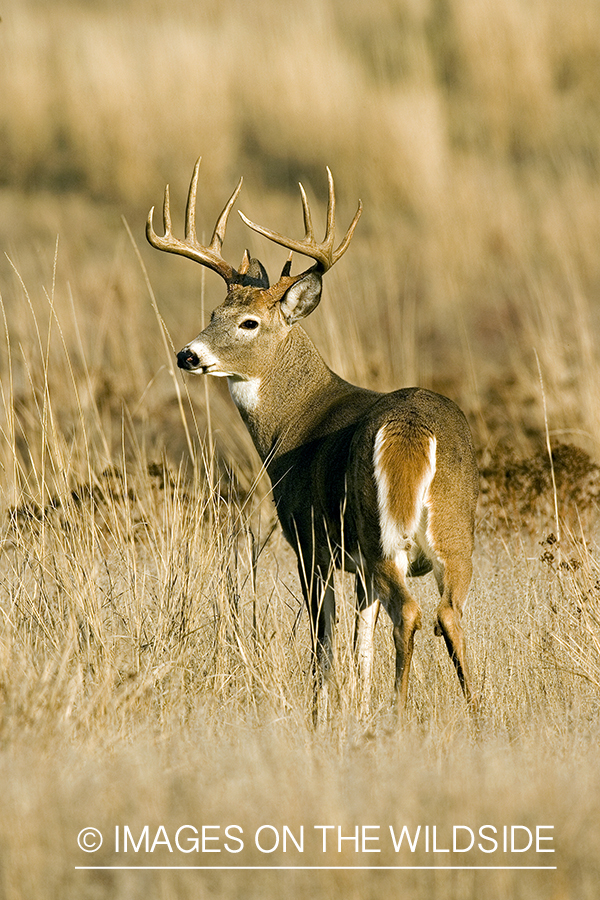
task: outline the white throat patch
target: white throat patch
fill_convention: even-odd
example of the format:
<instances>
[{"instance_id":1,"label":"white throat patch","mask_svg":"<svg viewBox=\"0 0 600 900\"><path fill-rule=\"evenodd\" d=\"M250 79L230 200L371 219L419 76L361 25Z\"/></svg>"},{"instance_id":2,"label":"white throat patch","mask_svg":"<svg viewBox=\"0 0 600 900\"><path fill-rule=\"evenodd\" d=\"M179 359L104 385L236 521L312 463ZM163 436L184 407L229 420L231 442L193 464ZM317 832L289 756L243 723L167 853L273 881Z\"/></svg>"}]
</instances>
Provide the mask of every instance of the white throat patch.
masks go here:
<instances>
[{"instance_id":1,"label":"white throat patch","mask_svg":"<svg viewBox=\"0 0 600 900\"><path fill-rule=\"evenodd\" d=\"M231 397L238 410L250 413L258 407L259 399L259 392L261 381L258 377L245 380L234 377L228 377L228 384Z\"/></svg>"}]
</instances>

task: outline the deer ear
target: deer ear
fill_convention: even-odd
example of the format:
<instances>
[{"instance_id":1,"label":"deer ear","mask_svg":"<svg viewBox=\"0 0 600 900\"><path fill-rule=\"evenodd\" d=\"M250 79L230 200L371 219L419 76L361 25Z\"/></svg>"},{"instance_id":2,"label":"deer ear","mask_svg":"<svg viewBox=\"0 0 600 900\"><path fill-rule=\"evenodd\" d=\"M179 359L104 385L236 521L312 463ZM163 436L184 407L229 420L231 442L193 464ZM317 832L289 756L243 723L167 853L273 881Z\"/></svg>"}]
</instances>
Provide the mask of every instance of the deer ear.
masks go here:
<instances>
[{"instance_id":1,"label":"deer ear","mask_svg":"<svg viewBox=\"0 0 600 900\"><path fill-rule=\"evenodd\" d=\"M315 309L321 298L322 280L319 274L311 272L291 286L284 295L280 303L281 312L286 320L290 325L298 320L307 316Z\"/></svg>"}]
</instances>

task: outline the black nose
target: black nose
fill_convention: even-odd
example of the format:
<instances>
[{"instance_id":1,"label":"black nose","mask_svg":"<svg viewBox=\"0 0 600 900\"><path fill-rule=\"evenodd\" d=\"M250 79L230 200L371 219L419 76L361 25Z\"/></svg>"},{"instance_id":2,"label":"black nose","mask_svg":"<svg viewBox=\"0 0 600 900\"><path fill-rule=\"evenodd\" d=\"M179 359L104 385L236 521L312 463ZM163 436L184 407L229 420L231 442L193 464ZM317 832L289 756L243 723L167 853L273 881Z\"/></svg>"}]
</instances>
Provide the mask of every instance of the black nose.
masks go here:
<instances>
[{"instance_id":1,"label":"black nose","mask_svg":"<svg viewBox=\"0 0 600 900\"><path fill-rule=\"evenodd\" d=\"M198 367L200 361L198 355L192 350L188 348L185 348L177 353L177 364L179 368L192 370Z\"/></svg>"}]
</instances>

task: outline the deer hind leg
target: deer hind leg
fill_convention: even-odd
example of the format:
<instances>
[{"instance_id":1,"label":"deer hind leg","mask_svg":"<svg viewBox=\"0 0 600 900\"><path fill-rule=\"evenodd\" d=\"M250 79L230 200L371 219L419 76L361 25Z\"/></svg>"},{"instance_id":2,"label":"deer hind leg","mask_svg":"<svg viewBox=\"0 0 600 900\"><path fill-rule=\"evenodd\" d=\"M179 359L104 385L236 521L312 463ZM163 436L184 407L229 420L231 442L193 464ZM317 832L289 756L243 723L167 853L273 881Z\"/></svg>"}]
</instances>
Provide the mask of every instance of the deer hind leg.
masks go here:
<instances>
[{"instance_id":1,"label":"deer hind leg","mask_svg":"<svg viewBox=\"0 0 600 900\"><path fill-rule=\"evenodd\" d=\"M443 636L448 652L456 670L463 693L470 708L476 712L476 702L472 687L467 660L466 641L462 625L462 614L470 584L472 575L472 563L470 557L455 554L446 557L443 566L435 565L434 570L441 597L437 610L437 617L435 632L438 636Z\"/></svg>"},{"instance_id":2,"label":"deer hind leg","mask_svg":"<svg viewBox=\"0 0 600 900\"><path fill-rule=\"evenodd\" d=\"M367 579L363 570L359 569L356 575L357 604L354 637L354 651L358 666L359 696L359 706L361 718L365 718L369 714L373 669L374 643L374 636L380 605L379 600L373 596L372 579Z\"/></svg>"},{"instance_id":3,"label":"deer hind leg","mask_svg":"<svg viewBox=\"0 0 600 900\"><path fill-rule=\"evenodd\" d=\"M396 668L395 679L396 701L402 711L406 708L410 667L413 650L415 633L421 626L421 610L408 591L405 578L408 566L405 551L398 554L395 560L385 559L376 564L374 571L374 584L376 592L391 618L393 627L393 634L396 652Z\"/></svg>"}]
</instances>

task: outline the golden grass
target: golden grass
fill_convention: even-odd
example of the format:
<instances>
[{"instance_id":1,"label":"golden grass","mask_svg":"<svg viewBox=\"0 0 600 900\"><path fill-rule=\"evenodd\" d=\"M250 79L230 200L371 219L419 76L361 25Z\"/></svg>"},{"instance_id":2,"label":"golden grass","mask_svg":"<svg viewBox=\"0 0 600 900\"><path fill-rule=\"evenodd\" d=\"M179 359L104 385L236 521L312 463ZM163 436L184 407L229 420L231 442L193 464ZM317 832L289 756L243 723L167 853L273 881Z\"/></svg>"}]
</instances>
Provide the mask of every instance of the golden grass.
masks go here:
<instances>
[{"instance_id":1,"label":"golden grass","mask_svg":"<svg viewBox=\"0 0 600 900\"><path fill-rule=\"evenodd\" d=\"M0 898L323 896L331 897L592 898L597 894L600 599L597 533L600 369L597 350L600 216L599 11L594 1L489 4L479 0L276 3L162 2L21 2L4 11L0 31L0 240L0 334ZM326 163L336 178L341 229L360 194L366 207L350 252L327 278L323 302L307 326L331 367L353 381L381 390L417 382L449 394L468 412L482 464L479 540L466 626L483 712L479 732L470 723L445 649L433 635L434 587L426 578L414 585L425 615L416 648L406 727L398 732L390 716L392 643L385 621L378 626L373 716L359 721L351 651L352 584L341 579L334 710L327 730L310 728L309 634L291 551L281 537L255 453L223 386L182 381L174 371L170 340L178 348L196 334L220 290L209 274L205 287L196 266L156 254L143 244L144 217L170 180L174 220L181 228L187 180L197 153L204 153L198 219L207 232L240 174L247 178L239 205L256 221L300 234L299 177L322 213ZM437 826L443 841L453 825L554 825L555 855L508 854L511 863L555 864L557 871L94 871L75 870L80 865L322 864L447 864L445 854L394 852L382 838L382 854L320 852L314 825L402 827ZM174 833L184 825L241 825L247 842L241 854L114 853L114 827ZM305 854L259 853L251 837L261 824L307 830ZM235 265L247 242L274 273L283 255L232 220L224 250ZM87 825L102 829L106 843L96 855L77 849L77 834ZM450 854L453 864L506 864L505 856Z\"/></svg>"}]
</instances>

